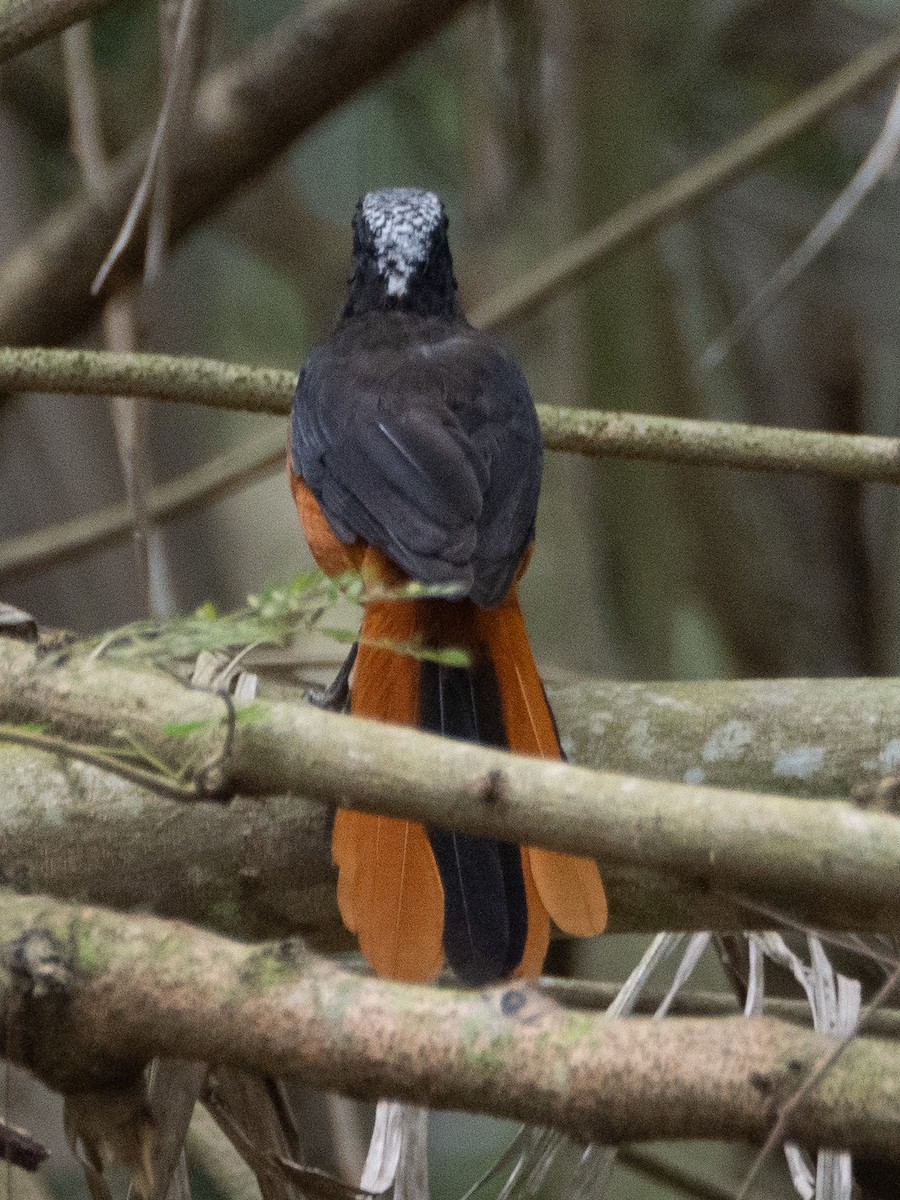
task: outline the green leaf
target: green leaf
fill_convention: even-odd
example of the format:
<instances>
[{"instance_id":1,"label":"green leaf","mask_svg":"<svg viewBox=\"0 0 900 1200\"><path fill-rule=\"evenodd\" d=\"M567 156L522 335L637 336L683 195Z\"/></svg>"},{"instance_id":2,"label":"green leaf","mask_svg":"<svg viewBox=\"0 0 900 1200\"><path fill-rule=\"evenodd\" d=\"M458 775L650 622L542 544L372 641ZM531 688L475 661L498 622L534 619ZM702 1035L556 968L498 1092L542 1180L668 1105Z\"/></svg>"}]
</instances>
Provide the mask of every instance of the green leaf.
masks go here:
<instances>
[{"instance_id":1,"label":"green leaf","mask_svg":"<svg viewBox=\"0 0 900 1200\"><path fill-rule=\"evenodd\" d=\"M237 723L250 723L264 719L267 714L267 705L257 702L251 702L237 709L235 714Z\"/></svg>"},{"instance_id":2,"label":"green leaf","mask_svg":"<svg viewBox=\"0 0 900 1200\"><path fill-rule=\"evenodd\" d=\"M212 723L211 719L203 719L187 722L175 722L167 724L163 728L164 735L168 737L184 737L204 729L209 728Z\"/></svg>"}]
</instances>

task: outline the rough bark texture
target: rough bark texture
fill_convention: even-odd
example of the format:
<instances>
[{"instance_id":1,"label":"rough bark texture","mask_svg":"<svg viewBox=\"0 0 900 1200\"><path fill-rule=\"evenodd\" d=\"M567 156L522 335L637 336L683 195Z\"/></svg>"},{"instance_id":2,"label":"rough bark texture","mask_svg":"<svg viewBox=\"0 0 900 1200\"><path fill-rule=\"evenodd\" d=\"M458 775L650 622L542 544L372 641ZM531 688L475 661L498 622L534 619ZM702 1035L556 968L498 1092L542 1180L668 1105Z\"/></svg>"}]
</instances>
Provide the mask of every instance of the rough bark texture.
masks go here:
<instances>
[{"instance_id":1,"label":"rough bark texture","mask_svg":"<svg viewBox=\"0 0 900 1200\"><path fill-rule=\"evenodd\" d=\"M846 798L857 784L871 784L900 770L900 680L885 678L841 678L638 683L597 679L547 688L561 725L566 749L574 761L589 766L660 779L803 796Z\"/></svg>"},{"instance_id":2,"label":"rough bark texture","mask_svg":"<svg viewBox=\"0 0 900 1200\"><path fill-rule=\"evenodd\" d=\"M609 456L765 471L783 471L900 483L900 439L652 415L567 408L538 404L545 448L594 456ZM110 395L125 394L178 402L191 402L238 411L288 415L297 378L293 372L228 363L196 357L176 357L157 354L116 354L103 351L0 347L0 390Z\"/></svg>"},{"instance_id":3,"label":"rough bark texture","mask_svg":"<svg viewBox=\"0 0 900 1200\"><path fill-rule=\"evenodd\" d=\"M393 1097L428 1106L482 1112L558 1128L581 1140L608 1143L655 1138L764 1139L781 1105L836 1043L833 1039L772 1020L674 1018L661 1022L638 1018L616 1021L561 1008L534 989L515 985L474 992L398 985L353 974L320 961L295 942L251 948L172 923L7 895L0 910L3 973L0 979L0 1011L11 1056L61 1091L78 1092L128 1081L138 1063L153 1056L199 1060L279 1077L297 1074L309 1083L366 1098ZM837 1146L900 1160L900 1107L896 1092L900 1046L858 1038L792 1111L785 1134L807 1146Z\"/></svg>"},{"instance_id":4,"label":"rough bark texture","mask_svg":"<svg viewBox=\"0 0 900 1200\"><path fill-rule=\"evenodd\" d=\"M242 939L302 935L316 948L334 950L354 947L338 916L330 851L330 810L326 805L298 796L235 798L228 806L212 803L186 804L164 798L98 768L70 759L0 742L0 881L22 893L47 893L63 899L86 900L122 911L142 911L193 922ZM612 912L611 930L622 932L736 927L755 923L741 908L694 885L638 868L610 864L603 873Z\"/></svg>"},{"instance_id":5,"label":"rough bark texture","mask_svg":"<svg viewBox=\"0 0 900 1200\"><path fill-rule=\"evenodd\" d=\"M70 654L67 662L10 639L0 643L0 716L9 721L40 721L72 740L109 744L127 732L150 752L173 765L223 766L235 790L256 794L290 794L328 803L336 798L362 810L382 811L475 832L595 855L622 895L612 902L613 928L748 925L739 905L724 905L718 892L739 892L822 925L891 931L900 917L900 827L894 817L848 805L637 778L524 758L322 712L301 704L257 703L237 725L231 756L223 763L227 710L221 698L184 688L162 673L127 671ZM880 724L864 722L860 731L869 735L870 776L876 776L883 736ZM166 726L188 726L188 733L172 738ZM849 708L860 714L852 684ZM882 683L883 690L898 694L898 685ZM647 868L660 873L648 887ZM706 894L705 912L695 900Z\"/></svg>"},{"instance_id":6,"label":"rough bark texture","mask_svg":"<svg viewBox=\"0 0 900 1200\"><path fill-rule=\"evenodd\" d=\"M288 797L237 798L228 804L187 804L167 800L110 773L81 762L0 742L0 879L21 893L43 892L67 899L90 898L91 902L126 911L144 911L201 924L244 939L297 935L328 949L350 947L336 908L334 875L328 845L328 811L325 806Z\"/></svg>"}]
</instances>

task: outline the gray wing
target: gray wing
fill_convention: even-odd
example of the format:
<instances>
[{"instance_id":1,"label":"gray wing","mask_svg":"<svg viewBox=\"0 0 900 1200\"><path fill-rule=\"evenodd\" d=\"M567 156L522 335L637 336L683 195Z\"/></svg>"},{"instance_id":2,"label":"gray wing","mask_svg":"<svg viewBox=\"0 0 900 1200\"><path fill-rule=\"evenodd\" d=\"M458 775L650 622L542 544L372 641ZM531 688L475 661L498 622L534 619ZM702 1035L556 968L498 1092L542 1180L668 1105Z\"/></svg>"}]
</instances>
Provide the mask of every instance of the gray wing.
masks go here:
<instances>
[{"instance_id":1,"label":"gray wing","mask_svg":"<svg viewBox=\"0 0 900 1200\"><path fill-rule=\"evenodd\" d=\"M412 578L430 584L456 584L477 603L488 608L502 601L533 532L541 469L541 441L533 404L519 369L498 346L483 335L446 339L447 347L358 349L328 342L313 353L299 381L292 414L292 455L295 469L313 491L336 537L349 543L361 538L381 549Z\"/></svg>"}]
</instances>

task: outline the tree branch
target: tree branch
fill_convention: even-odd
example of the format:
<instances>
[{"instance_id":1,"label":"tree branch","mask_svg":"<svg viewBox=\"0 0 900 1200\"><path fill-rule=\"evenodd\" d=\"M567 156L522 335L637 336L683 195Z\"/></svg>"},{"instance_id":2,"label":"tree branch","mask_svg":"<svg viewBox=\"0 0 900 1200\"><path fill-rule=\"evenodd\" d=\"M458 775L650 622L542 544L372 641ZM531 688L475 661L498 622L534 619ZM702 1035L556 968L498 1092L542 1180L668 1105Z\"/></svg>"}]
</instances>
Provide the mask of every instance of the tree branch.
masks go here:
<instances>
[{"instance_id":1,"label":"tree branch","mask_svg":"<svg viewBox=\"0 0 900 1200\"><path fill-rule=\"evenodd\" d=\"M464 1109L555 1127L582 1141L606 1142L674 1137L763 1140L779 1108L834 1040L769 1019L606 1019L561 1009L531 988L510 985L477 992L399 985L347 972L318 959L296 943L249 947L185 926L9 895L0 908L0 940L6 970L0 980L0 1010L11 1056L59 1090L70 1092L119 1082L135 1064L155 1056L205 1061L277 1077L297 1075L310 1084L368 1098L391 1097L436 1108ZM826 1078L792 1110L786 1136L812 1146L825 1145L900 1160L900 1118L895 1085L900 1066L900 1046L861 1037L847 1048Z\"/></svg>"},{"instance_id":2,"label":"tree branch","mask_svg":"<svg viewBox=\"0 0 900 1200\"><path fill-rule=\"evenodd\" d=\"M744 893L814 924L857 929L892 929L900 916L900 825L892 816L860 810L846 803L815 801L635 778L517 756L401 728L330 714L305 705L256 701L245 721L239 709L231 757L223 764L233 789L251 794L290 793L329 803L338 797L350 807L404 817L468 832L596 856L603 866L617 864L674 875L697 889ZM223 753L227 715L220 697L186 689L159 672L122 670L76 656L41 658L33 648L9 640L0 644L0 716L8 721L47 721L51 730L79 742L109 743L126 732L150 754L175 768L186 763L208 763ZM166 734L173 724L183 732L178 738Z\"/></svg>"},{"instance_id":3,"label":"tree branch","mask_svg":"<svg viewBox=\"0 0 900 1200\"><path fill-rule=\"evenodd\" d=\"M301 796L235 797L229 805L177 803L83 762L0 742L0 872L10 886L24 893L48 893L63 899L86 900L122 911L144 911L189 921L241 938L268 938L299 934L320 949L351 949L355 944L343 929L337 908L329 842L329 807ZM705 888L639 868L610 864L603 871L611 912L611 932L654 932L660 929L730 929L756 926L758 917Z\"/></svg>"},{"instance_id":4,"label":"tree branch","mask_svg":"<svg viewBox=\"0 0 900 1200\"><path fill-rule=\"evenodd\" d=\"M214 73L200 89L192 121L172 151L172 201L170 233L173 243L248 180L266 169L302 132L395 65L413 48L438 30L462 7L462 0L321 0L300 7L234 62ZM64 341L95 317L101 300L90 296L90 285L122 223L143 170L146 149L140 146L112 164L109 189L103 201L84 193L59 210L0 267L0 341L4 344ZM109 281L113 290L140 271L142 238L136 237L124 251Z\"/></svg>"},{"instance_id":5,"label":"tree branch","mask_svg":"<svg viewBox=\"0 0 900 1200\"><path fill-rule=\"evenodd\" d=\"M612 680L586 680L547 688L569 758L583 765L629 774L757 791L817 797L849 797L857 785L870 786L900 770L900 680L886 678L727 680L637 683Z\"/></svg>"},{"instance_id":6,"label":"tree branch","mask_svg":"<svg viewBox=\"0 0 900 1200\"><path fill-rule=\"evenodd\" d=\"M617 997L625 983L571 978L543 977L539 980L540 989L565 1007L604 1011ZM739 1016L743 1009L733 992L681 990L672 998L667 1010L670 1014L713 1017ZM812 1012L807 1001L768 996L763 1000L763 1015L805 1026L813 1025ZM900 1038L900 1008L876 1009L865 1023L866 1035L896 1039ZM636 1014L654 1015L668 994L663 991L643 990L636 999L632 1011Z\"/></svg>"},{"instance_id":7,"label":"tree branch","mask_svg":"<svg viewBox=\"0 0 900 1200\"><path fill-rule=\"evenodd\" d=\"M0 63L34 45L53 36L69 26L81 21L108 6L111 0L5 0L0 13Z\"/></svg>"},{"instance_id":8,"label":"tree branch","mask_svg":"<svg viewBox=\"0 0 900 1200\"><path fill-rule=\"evenodd\" d=\"M710 466L826 475L894 483L900 482L900 438L835 433L652 415L565 408L538 404L544 444L549 449L599 456L612 456ZM0 347L0 390L67 394L143 396L163 401L197 403L223 409L286 416L289 412L297 377L293 372L227 363L209 359L148 354L116 354L103 351Z\"/></svg>"}]
</instances>

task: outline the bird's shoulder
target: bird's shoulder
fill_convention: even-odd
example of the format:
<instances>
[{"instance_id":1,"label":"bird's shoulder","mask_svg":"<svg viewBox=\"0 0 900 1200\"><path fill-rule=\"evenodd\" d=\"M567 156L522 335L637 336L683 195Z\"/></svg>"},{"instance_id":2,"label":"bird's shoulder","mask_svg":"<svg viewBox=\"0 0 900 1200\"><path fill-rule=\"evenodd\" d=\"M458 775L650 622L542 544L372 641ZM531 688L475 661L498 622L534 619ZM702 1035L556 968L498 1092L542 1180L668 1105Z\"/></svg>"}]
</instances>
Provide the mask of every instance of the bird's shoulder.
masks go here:
<instances>
[{"instance_id":1,"label":"bird's shoulder","mask_svg":"<svg viewBox=\"0 0 900 1200\"><path fill-rule=\"evenodd\" d=\"M510 410L532 406L527 384L513 357L492 334L472 328L464 319L421 317L406 313L372 313L343 320L329 339L312 351L300 379L297 402L315 407L325 404L337 416L336 409L366 405L419 405L444 407L467 427L485 420L507 420Z\"/></svg>"}]
</instances>

